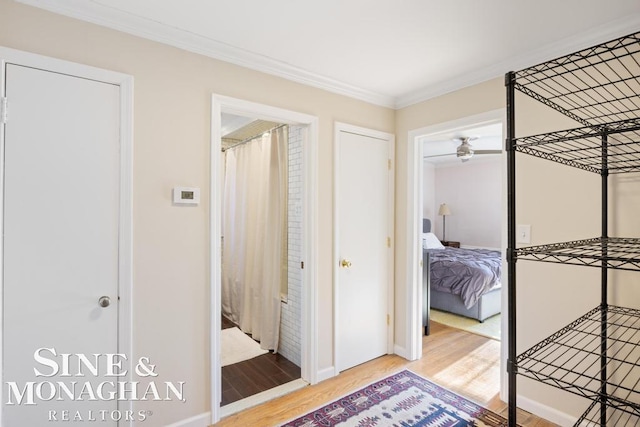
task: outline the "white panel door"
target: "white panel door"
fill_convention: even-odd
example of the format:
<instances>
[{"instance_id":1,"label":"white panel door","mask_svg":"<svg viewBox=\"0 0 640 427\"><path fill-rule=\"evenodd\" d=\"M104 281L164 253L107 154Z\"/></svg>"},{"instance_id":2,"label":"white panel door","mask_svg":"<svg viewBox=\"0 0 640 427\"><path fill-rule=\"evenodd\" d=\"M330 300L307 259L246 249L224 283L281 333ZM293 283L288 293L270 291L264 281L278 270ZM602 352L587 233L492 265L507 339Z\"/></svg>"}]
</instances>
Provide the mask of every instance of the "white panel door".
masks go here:
<instances>
[{"instance_id":1,"label":"white panel door","mask_svg":"<svg viewBox=\"0 0 640 427\"><path fill-rule=\"evenodd\" d=\"M84 354L93 362L93 354L118 353L118 260L120 149L119 144L119 86L17 65L6 65L6 96L8 100L8 119L5 129L4 163L3 272L3 427L68 425L71 421L60 421L66 416L76 425L116 426L110 414L117 409L117 402L96 400L73 401L63 394L63 400L40 401L36 393L34 404L8 405L9 398L16 402L6 384L14 381L22 392L27 382L62 382L70 386L73 380L78 382L76 396L85 382L92 382L95 391L97 383L119 379L95 377L85 368L84 377L36 376L34 367L47 376L54 369L34 361L34 352L40 348L56 349L57 354ZM46 349L40 354L61 364L63 358ZM78 358L70 356L70 375L78 374ZM104 296L110 299L110 305L102 307L98 300ZM49 397L51 387L45 386L43 396ZM100 365L100 374L104 374L105 366Z\"/></svg>"},{"instance_id":2,"label":"white panel door","mask_svg":"<svg viewBox=\"0 0 640 427\"><path fill-rule=\"evenodd\" d=\"M337 143L338 157L338 170L336 186L337 198L338 256L337 289L337 370L341 371L388 353L388 308L390 279L391 275L390 248L392 200L390 192L390 141L340 130Z\"/></svg>"}]
</instances>

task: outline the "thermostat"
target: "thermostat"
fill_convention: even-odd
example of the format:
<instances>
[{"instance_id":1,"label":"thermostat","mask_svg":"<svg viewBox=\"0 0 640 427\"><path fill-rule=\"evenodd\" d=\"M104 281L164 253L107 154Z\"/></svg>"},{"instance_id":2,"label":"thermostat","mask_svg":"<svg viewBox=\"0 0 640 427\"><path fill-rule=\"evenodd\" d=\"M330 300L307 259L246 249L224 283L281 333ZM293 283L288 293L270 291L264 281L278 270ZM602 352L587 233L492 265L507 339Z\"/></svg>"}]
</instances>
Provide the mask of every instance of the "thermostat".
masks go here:
<instances>
[{"instance_id":1,"label":"thermostat","mask_svg":"<svg viewBox=\"0 0 640 427\"><path fill-rule=\"evenodd\" d=\"M198 205L200 201L200 188L184 187L173 187L173 203L175 204Z\"/></svg>"}]
</instances>

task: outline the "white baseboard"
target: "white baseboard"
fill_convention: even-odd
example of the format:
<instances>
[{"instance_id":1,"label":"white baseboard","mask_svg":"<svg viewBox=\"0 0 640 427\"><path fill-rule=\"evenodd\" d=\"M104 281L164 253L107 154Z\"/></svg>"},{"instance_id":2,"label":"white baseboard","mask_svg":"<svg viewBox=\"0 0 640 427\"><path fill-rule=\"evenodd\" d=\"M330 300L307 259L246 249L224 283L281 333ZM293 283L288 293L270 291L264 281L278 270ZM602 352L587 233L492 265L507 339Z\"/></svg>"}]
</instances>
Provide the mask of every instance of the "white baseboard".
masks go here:
<instances>
[{"instance_id":1,"label":"white baseboard","mask_svg":"<svg viewBox=\"0 0 640 427\"><path fill-rule=\"evenodd\" d=\"M331 366L331 367L320 370L317 373L317 382L320 382L325 380L336 376L336 371L334 366Z\"/></svg>"},{"instance_id":2,"label":"white baseboard","mask_svg":"<svg viewBox=\"0 0 640 427\"><path fill-rule=\"evenodd\" d=\"M394 345L394 354L395 354L408 360L412 360L409 357L409 353L405 347L397 346L399 345Z\"/></svg>"},{"instance_id":3,"label":"white baseboard","mask_svg":"<svg viewBox=\"0 0 640 427\"><path fill-rule=\"evenodd\" d=\"M518 395L517 399L518 407L522 409L546 420L564 427L570 427L574 425L577 418L533 400L529 398Z\"/></svg>"},{"instance_id":4,"label":"white baseboard","mask_svg":"<svg viewBox=\"0 0 640 427\"><path fill-rule=\"evenodd\" d=\"M189 418L176 423L171 424L164 427L207 427L210 425L211 417L211 412L206 413Z\"/></svg>"}]
</instances>

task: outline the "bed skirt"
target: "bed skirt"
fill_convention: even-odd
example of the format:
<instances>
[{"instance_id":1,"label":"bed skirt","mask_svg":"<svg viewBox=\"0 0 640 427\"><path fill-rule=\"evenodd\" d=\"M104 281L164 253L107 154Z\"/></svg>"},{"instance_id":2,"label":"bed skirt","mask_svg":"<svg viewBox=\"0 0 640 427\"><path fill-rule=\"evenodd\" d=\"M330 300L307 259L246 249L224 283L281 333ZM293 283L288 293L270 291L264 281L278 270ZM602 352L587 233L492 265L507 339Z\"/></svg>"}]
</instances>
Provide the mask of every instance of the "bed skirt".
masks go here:
<instances>
[{"instance_id":1,"label":"bed skirt","mask_svg":"<svg viewBox=\"0 0 640 427\"><path fill-rule=\"evenodd\" d=\"M501 312L501 288L497 288L483 295L473 307L467 309L460 296L449 293L437 291L431 289L430 294L430 304L431 308L456 314L475 319L481 322L490 317Z\"/></svg>"}]
</instances>

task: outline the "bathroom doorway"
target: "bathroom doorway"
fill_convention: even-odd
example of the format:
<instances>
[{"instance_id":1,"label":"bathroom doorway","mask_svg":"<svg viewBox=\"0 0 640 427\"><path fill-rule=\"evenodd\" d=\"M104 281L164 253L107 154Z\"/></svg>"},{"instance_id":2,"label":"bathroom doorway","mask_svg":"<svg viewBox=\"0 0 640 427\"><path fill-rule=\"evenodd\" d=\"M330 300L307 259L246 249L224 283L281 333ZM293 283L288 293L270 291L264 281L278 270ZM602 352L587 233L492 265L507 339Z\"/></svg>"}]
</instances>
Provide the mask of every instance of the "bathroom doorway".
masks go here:
<instances>
[{"instance_id":1,"label":"bathroom doorway","mask_svg":"<svg viewBox=\"0 0 640 427\"><path fill-rule=\"evenodd\" d=\"M221 162L223 173L221 236L222 279L221 294L221 345L222 407L294 381L301 378L301 298L302 276L301 272L302 174L302 146L306 136L306 126L286 124L222 112Z\"/></svg>"},{"instance_id":2,"label":"bathroom doorway","mask_svg":"<svg viewBox=\"0 0 640 427\"><path fill-rule=\"evenodd\" d=\"M265 105L214 94L212 101L211 188L210 222L211 226L211 397L211 422L216 423L220 418L295 390L317 381L317 315L315 309L317 273L317 176L317 149L318 119L312 116ZM277 325L277 352L271 356L289 360L285 364L290 368L284 376L300 377L284 384L225 405L223 401L223 387L228 390L229 386L222 376L222 355L223 301L223 271L231 255L238 258L223 241L228 238L223 231L223 217L232 215L225 211L225 168L230 164L222 152L224 136L235 141L227 141L230 145L242 143L239 147L245 146L257 136L262 143L265 138L271 140L274 133L287 133L287 157L298 155L287 168L287 206L286 211L288 218L286 241L287 246L286 261L283 276L286 280L278 282L284 285L277 299L271 298L272 305L279 304L281 322L271 322ZM251 136L233 138L232 131L223 129L223 124L232 121L246 121L244 125L237 125L237 129L253 124L263 124L267 128L256 132ZM225 319L224 324L242 332L242 319L231 319L231 325ZM297 145L289 144L289 140L297 136L301 142ZM286 336L292 336L293 346L287 349L288 344ZM270 351L276 341L271 341L265 350ZM296 174L300 182L288 183ZM289 234L289 225L298 227ZM251 330L249 340L254 338L255 331ZM290 278L298 275L298 282ZM256 367L254 371L267 371ZM240 150L233 155L239 157ZM238 206L246 207L242 201ZM226 147L232 152L235 148Z\"/></svg>"}]
</instances>

